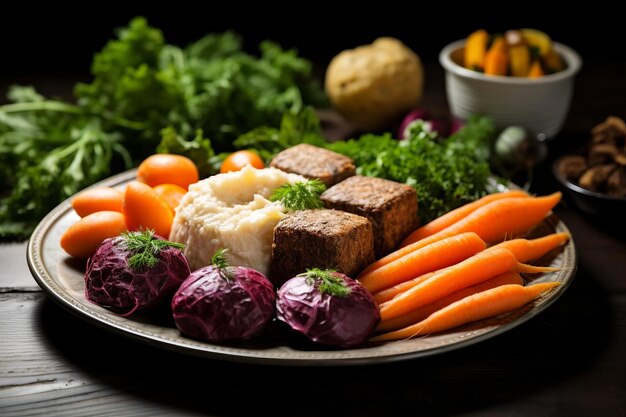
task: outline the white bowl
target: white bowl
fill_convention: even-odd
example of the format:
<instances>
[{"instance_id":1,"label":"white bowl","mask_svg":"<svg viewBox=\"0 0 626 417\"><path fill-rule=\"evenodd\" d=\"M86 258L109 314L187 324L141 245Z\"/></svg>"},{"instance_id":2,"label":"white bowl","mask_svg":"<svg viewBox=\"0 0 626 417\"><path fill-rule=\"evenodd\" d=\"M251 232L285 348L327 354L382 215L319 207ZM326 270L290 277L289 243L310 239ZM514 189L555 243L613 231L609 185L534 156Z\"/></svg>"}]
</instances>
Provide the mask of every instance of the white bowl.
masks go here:
<instances>
[{"instance_id":1,"label":"white bowl","mask_svg":"<svg viewBox=\"0 0 626 417\"><path fill-rule=\"evenodd\" d=\"M568 112L573 92L574 78L581 68L582 62L580 56L567 46L554 42L553 47L565 62L566 68L559 72L532 79L508 76L491 76L467 69L460 65L463 59L465 40L459 40L444 47L439 56L439 60L446 72L446 92L452 115L464 121L472 114L482 114L490 116L498 128L515 125L524 127L539 138L548 139L559 133Z\"/></svg>"}]
</instances>

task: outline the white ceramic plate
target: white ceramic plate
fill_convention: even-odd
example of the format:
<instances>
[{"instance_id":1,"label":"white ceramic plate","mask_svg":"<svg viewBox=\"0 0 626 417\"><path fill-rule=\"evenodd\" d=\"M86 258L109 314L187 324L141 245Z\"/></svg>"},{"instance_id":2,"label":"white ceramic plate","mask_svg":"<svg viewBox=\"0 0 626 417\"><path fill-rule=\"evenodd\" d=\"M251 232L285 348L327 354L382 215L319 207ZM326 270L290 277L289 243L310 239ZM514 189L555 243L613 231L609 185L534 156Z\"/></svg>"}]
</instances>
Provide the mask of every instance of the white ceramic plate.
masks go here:
<instances>
[{"instance_id":1,"label":"white ceramic plate","mask_svg":"<svg viewBox=\"0 0 626 417\"><path fill-rule=\"evenodd\" d=\"M147 313L137 314L130 317L121 317L86 300L84 296L84 263L71 258L61 249L59 243L60 237L67 227L78 219L67 199L53 210L42 220L32 235L28 245L27 258L30 270L45 293L56 302L74 314L104 328L149 344L177 351L216 359L265 364L300 365L339 365L380 363L421 357L438 354L485 340L507 331L537 315L563 294L575 276L576 254L574 244L571 240L566 245L535 264L548 265L562 267L559 272L541 275L536 281L560 281L561 285L546 295L513 312L457 328L453 331L409 340L367 345L358 348L342 350L327 348L307 343L282 330L277 323L261 338L234 344L216 344L199 341L182 336L169 317ZM552 214L533 232L534 236L555 232L569 232L566 226ZM129 171L101 182L96 185L122 187L135 177L135 171Z\"/></svg>"}]
</instances>

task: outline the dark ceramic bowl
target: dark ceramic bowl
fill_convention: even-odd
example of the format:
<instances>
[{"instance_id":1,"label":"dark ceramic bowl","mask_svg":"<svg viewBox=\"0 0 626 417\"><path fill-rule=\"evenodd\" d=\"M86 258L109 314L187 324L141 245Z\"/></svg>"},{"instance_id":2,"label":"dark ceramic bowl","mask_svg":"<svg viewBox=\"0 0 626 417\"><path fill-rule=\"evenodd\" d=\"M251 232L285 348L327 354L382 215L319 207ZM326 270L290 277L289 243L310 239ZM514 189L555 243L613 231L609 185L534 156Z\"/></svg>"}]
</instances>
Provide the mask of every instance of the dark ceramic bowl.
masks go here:
<instances>
[{"instance_id":1,"label":"dark ceramic bowl","mask_svg":"<svg viewBox=\"0 0 626 417\"><path fill-rule=\"evenodd\" d=\"M554 162L552 168L554 176L560 184L567 202L568 201L583 212L593 216L604 217L616 217L619 215L623 216L626 212L626 198L611 196L606 194L590 191L575 184L567 180L560 172L559 167L563 157L561 157Z\"/></svg>"}]
</instances>

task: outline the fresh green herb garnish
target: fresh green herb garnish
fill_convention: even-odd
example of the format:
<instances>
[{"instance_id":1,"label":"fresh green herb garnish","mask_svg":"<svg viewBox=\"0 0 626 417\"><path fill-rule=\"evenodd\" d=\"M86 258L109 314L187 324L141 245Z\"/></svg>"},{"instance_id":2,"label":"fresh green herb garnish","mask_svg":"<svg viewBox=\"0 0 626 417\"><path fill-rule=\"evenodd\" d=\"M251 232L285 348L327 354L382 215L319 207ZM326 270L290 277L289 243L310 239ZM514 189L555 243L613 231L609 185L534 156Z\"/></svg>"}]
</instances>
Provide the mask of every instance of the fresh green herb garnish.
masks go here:
<instances>
[{"instance_id":1,"label":"fresh green herb garnish","mask_svg":"<svg viewBox=\"0 0 626 417\"><path fill-rule=\"evenodd\" d=\"M225 254L227 251L227 249L221 248L216 251L216 253L212 256L211 260L211 264L216 267L222 269L229 267L229 265Z\"/></svg>"},{"instance_id":2,"label":"fresh green herb garnish","mask_svg":"<svg viewBox=\"0 0 626 417\"><path fill-rule=\"evenodd\" d=\"M146 230L131 232L124 232L122 235L125 247L133 253L128 262L128 266L135 271L140 271L152 268L157 265L159 259L158 257L162 249L170 247L180 249L184 248L183 244L155 238L153 230L147 229Z\"/></svg>"},{"instance_id":3,"label":"fresh green herb garnish","mask_svg":"<svg viewBox=\"0 0 626 417\"><path fill-rule=\"evenodd\" d=\"M342 279L335 275L335 270L328 269L324 270L317 268L313 268L311 269L307 269L307 272L303 274L306 278L307 283L310 285L316 285L319 292L339 297L346 297L351 291L351 290Z\"/></svg>"},{"instance_id":4,"label":"fresh green herb garnish","mask_svg":"<svg viewBox=\"0 0 626 417\"><path fill-rule=\"evenodd\" d=\"M211 259L211 265L215 266L219 271L220 275L225 279L229 281L233 279L233 272L231 268L225 255L228 249L220 248L214 254Z\"/></svg>"},{"instance_id":5,"label":"fresh green herb garnish","mask_svg":"<svg viewBox=\"0 0 626 417\"><path fill-rule=\"evenodd\" d=\"M274 190L270 198L271 201L279 201L288 209L294 211L310 209L318 209L324 207L324 203L321 201L320 196L326 189L325 183L318 179L312 179L304 182L297 182L292 184L288 183Z\"/></svg>"}]
</instances>

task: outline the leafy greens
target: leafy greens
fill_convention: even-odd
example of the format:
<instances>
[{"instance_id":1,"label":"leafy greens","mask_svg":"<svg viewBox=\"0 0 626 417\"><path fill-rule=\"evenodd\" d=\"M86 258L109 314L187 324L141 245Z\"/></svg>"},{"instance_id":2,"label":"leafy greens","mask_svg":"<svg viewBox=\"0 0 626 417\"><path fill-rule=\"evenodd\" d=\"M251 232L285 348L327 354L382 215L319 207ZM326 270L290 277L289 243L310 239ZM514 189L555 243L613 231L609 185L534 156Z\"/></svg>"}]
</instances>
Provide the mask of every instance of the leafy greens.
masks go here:
<instances>
[{"instance_id":1,"label":"leafy greens","mask_svg":"<svg viewBox=\"0 0 626 417\"><path fill-rule=\"evenodd\" d=\"M257 58L242 51L240 39L233 33L211 34L183 48L166 43L161 31L148 25L144 17L134 19L94 57L91 68L93 81L87 84L77 84L74 90L76 104L46 99L30 87L11 87L8 96L10 103L0 107L0 240L27 238L39 220L59 202L94 182L138 163L157 148L159 152L181 153L192 158L205 176L214 172L216 153L234 150L233 139L259 126L277 127L286 113L302 111L307 105L324 106L325 102L323 91L313 78L310 63L291 50L284 51L276 44L266 41L260 45L261 56Z\"/></svg>"}]
</instances>

